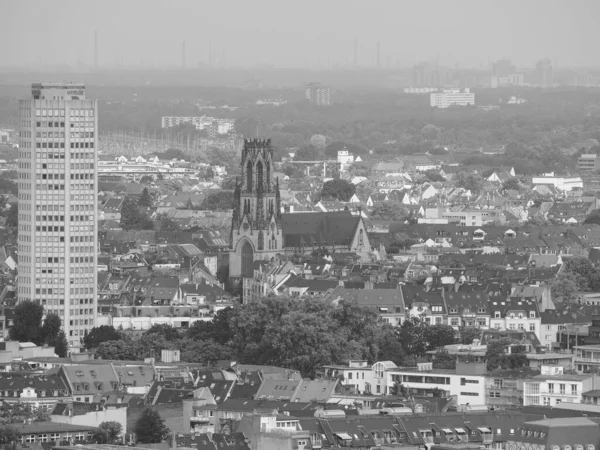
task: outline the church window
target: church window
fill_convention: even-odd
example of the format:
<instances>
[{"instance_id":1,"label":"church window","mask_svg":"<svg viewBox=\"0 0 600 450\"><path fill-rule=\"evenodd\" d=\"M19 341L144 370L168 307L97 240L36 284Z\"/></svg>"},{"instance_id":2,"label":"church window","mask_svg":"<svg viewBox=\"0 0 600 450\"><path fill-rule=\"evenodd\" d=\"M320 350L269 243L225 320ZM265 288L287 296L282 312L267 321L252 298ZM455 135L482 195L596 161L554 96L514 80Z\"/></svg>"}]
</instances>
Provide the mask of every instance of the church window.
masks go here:
<instances>
[{"instance_id":1,"label":"church window","mask_svg":"<svg viewBox=\"0 0 600 450\"><path fill-rule=\"evenodd\" d=\"M359 236L358 245L362 247L364 244L364 236L363 229L360 229L359 234Z\"/></svg>"},{"instance_id":2,"label":"church window","mask_svg":"<svg viewBox=\"0 0 600 450\"><path fill-rule=\"evenodd\" d=\"M253 172L252 162L248 160L246 171L246 180L247 192L252 192L253 179L253 175L252 170Z\"/></svg>"},{"instance_id":3,"label":"church window","mask_svg":"<svg viewBox=\"0 0 600 450\"><path fill-rule=\"evenodd\" d=\"M261 161L259 161L256 165L257 185L257 189L263 190L264 188L263 169L263 165Z\"/></svg>"},{"instance_id":4,"label":"church window","mask_svg":"<svg viewBox=\"0 0 600 450\"><path fill-rule=\"evenodd\" d=\"M264 234L262 230L261 230L258 235L258 250L264 250Z\"/></svg>"},{"instance_id":5,"label":"church window","mask_svg":"<svg viewBox=\"0 0 600 450\"><path fill-rule=\"evenodd\" d=\"M267 162L266 165L266 174L267 188L267 192L270 192L271 182L271 167L270 162ZM272 210L272 206L271 204L271 208Z\"/></svg>"}]
</instances>

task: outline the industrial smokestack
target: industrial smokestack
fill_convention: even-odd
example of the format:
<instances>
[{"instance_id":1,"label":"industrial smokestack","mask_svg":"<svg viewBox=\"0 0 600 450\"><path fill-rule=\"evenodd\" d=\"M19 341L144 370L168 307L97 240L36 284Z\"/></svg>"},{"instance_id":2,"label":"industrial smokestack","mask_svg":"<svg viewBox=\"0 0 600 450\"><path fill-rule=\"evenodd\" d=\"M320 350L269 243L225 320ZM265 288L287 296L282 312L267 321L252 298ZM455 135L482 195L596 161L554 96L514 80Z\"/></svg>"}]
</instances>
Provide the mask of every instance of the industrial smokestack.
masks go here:
<instances>
[{"instance_id":1,"label":"industrial smokestack","mask_svg":"<svg viewBox=\"0 0 600 450\"><path fill-rule=\"evenodd\" d=\"M182 43L182 69L185 69L186 65L186 50L185 46L186 44L185 39Z\"/></svg>"}]
</instances>

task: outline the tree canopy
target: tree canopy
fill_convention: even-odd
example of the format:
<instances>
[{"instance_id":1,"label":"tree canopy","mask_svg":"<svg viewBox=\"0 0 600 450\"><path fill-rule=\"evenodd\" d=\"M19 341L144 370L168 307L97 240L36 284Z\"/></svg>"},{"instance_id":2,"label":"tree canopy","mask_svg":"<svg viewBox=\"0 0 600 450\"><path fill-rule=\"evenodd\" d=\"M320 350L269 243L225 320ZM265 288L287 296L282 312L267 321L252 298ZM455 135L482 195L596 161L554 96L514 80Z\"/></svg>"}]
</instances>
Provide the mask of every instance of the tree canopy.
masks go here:
<instances>
[{"instance_id":1,"label":"tree canopy","mask_svg":"<svg viewBox=\"0 0 600 450\"><path fill-rule=\"evenodd\" d=\"M233 191L228 191L222 190L211 194L205 198L201 206L201 210L221 211L225 211L233 209L234 203L234 198Z\"/></svg>"},{"instance_id":2,"label":"tree canopy","mask_svg":"<svg viewBox=\"0 0 600 450\"><path fill-rule=\"evenodd\" d=\"M370 213L371 219L378 220L391 220L400 221L407 220L410 216L410 211L405 207L399 203L393 202L385 202L375 205Z\"/></svg>"},{"instance_id":3,"label":"tree canopy","mask_svg":"<svg viewBox=\"0 0 600 450\"><path fill-rule=\"evenodd\" d=\"M93 349L97 347L102 343L108 341L121 339L121 335L117 332L113 326L105 325L100 325L102 326L92 328L84 337L83 342L85 349L89 350Z\"/></svg>"},{"instance_id":4,"label":"tree canopy","mask_svg":"<svg viewBox=\"0 0 600 450\"><path fill-rule=\"evenodd\" d=\"M142 413L135 426L134 430L136 434L137 442L142 443L161 443L166 439L170 431L166 426L164 420L156 410L148 406Z\"/></svg>"},{"instance_id":5,"label":"tree canopy","mask_svg":"<svg viewBox=\"0 0 600 450\"><path fill-rule=\"evenodd\" d=\"M330 180L323 184L321 192L321 197L338 199L339 200L345 202L349 201L354 194L356 190L356 186L348 181L339 178L337 179Z\"/></svg>"},{"instance_id":6,"label":"tree canopy","mask_svg":"<svg viewBox=\"0 0 600 450\"><path fill-rule=\"evenodd\" d=\"M143 212L140 209L137 202L133 198L128 196L124 200L121 209L121 216L120 225L125 230L150 230L154 228L154 222Z\"/></svg>"}]
</instances>

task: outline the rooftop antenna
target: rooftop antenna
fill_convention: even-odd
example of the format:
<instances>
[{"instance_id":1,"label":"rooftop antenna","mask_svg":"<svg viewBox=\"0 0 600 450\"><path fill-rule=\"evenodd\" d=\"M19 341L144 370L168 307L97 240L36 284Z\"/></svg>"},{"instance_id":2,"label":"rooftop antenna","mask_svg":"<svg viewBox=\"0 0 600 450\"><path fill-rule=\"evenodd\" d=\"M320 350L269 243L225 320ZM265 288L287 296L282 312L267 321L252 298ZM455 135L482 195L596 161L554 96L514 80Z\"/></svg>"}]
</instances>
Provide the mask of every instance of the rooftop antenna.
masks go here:
<instances>
[{"instance_id":1,"label":"rooftop antenna","mask_svg":"<svg viewBox=\"0 0 600 450\"><path fill-rule=\"evenodd\" d=\"M98 65L98 32L99 31L95 30L94 35L94 65L97 69Z\"/></svg>"},{"instance_id":2,"label":"rooftop antenna","mask_svg":"<svg viewBox=\"0 0 600 450\"><path fill-rule=\"evenodd\" d=\"M186 44L185 39L182 43L182 69L185 69L186 65Z\"/></svg>"}]
</instances>

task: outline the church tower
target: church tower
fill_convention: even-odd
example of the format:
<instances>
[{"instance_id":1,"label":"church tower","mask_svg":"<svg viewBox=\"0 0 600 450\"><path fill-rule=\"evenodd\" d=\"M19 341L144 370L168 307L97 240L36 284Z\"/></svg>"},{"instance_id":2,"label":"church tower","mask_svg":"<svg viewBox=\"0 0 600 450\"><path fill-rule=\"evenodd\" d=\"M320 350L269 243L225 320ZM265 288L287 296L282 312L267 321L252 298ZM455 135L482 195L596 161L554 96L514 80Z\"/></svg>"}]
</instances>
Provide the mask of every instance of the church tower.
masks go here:
<instances>
[{"instance_id":1,"label":"church tower","mask_svg":"<svg viewBox=\"0 0 600 450\"><path fill-rule=\"evenodd\" d=\"M283 252L283 240L281 218L280 196L278 178L274 183L272 179L273 165L273 151L270 140L253 139L244 141L244 145L241 157L241 180L237 179L234 195L234 205L230 241L229 265L230 277L234 279L253 276L253 262L260 260L269 260L278 254Z\"/></svg>"}]
</instances>

